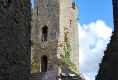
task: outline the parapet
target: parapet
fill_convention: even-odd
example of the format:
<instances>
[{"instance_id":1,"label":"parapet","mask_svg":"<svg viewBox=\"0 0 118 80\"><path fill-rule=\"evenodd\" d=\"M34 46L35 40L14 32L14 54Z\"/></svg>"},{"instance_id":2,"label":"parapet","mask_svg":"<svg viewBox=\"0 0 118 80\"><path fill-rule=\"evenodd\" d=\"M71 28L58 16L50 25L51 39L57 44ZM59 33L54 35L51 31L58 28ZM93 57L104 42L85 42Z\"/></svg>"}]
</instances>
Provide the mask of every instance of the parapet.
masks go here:
<instances>
[{"instance_id":1,"label":"parapet","mask_svg":"<svg viewBox=\"0 0 118 80\"><path fill-rule=\"evenodd\" d=\"M78 8L75 2L72 3L72 8L75 9L77 9Z\"/></svg>"}]
</instances>

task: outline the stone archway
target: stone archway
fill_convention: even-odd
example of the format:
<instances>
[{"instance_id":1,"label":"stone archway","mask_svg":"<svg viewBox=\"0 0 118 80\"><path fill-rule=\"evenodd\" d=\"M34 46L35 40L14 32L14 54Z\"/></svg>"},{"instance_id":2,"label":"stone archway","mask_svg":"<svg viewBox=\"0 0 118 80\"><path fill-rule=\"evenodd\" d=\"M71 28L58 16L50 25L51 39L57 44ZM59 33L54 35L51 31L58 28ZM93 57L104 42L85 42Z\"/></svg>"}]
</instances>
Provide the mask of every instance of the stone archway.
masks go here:
<instances>
[{"instance_id":1,"label":"stone archway","mask_svg":"<svg viewBox=\"0 0 118 80\"><path fill-rule=\"evenodd\" d=\"M47 70L47 56L45 55L43 55L41 59L41 72L46 72Z\"/></svg>"}]
</instances>

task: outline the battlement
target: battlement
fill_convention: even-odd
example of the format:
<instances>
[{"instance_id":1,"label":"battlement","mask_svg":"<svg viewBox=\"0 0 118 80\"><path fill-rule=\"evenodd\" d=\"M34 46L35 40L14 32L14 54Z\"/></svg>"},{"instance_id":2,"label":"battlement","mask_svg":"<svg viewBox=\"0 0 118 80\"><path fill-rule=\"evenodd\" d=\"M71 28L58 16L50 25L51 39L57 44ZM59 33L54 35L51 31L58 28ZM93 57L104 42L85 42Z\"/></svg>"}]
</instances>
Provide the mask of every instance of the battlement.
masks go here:
<instances>
[{"instance_id":1,"label":"battlement","mask_svg":"<svg viewBox=\"0 0 118 80\"><path fill-rule=\"evenodd\" d=\"M74 1L72 4L72 8L74 9L78 9L78 7Z\"/></svg>"}]
</instances>

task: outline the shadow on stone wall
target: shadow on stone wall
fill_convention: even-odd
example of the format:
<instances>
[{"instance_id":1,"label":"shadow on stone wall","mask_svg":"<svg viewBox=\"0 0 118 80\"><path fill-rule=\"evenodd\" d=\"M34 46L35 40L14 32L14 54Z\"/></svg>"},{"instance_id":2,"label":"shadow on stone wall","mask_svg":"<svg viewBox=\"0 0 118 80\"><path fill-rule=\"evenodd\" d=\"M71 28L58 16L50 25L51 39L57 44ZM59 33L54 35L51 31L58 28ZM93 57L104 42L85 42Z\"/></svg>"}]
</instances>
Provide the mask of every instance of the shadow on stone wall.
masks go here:
<instances>
[{"instance_id":1,"label":"shadow on stone wall","mask_svg":"<svg viewBox=\"0 0 118 80\"><path fill-rule=\"evenodd\" d=\"M30 36L31 16L31 5L30 0L0 0L0 80L29 80L30 66Z\"/></svg>"}]
</instances>

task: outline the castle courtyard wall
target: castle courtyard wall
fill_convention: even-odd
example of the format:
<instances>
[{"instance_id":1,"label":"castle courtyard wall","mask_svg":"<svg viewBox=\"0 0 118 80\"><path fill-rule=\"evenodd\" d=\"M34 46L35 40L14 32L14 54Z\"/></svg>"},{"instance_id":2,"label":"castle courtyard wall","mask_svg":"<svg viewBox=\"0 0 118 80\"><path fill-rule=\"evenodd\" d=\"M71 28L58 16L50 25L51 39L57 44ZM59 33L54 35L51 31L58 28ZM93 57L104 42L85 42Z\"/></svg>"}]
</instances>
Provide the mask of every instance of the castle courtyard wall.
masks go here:
<instances>
[{"instance_id":1,"label":"castle courtyard wall","mask_svg":"<svg viewBox=\"0 0 118 80\"><path fill-rule=\"evenodd\" d=\"M31 55L30 49L31 49L30 40L31 34L30 36L31 23L30 25L31 17L30 13L31 11L31 5L30 0L0 0L0 80L29 80L30 70L30 59Z\"/></svg>"}]
</instances>

